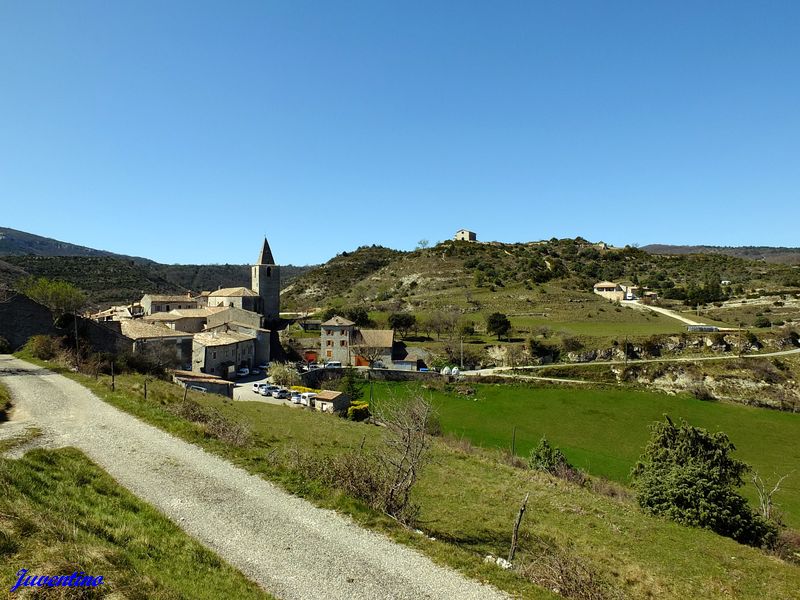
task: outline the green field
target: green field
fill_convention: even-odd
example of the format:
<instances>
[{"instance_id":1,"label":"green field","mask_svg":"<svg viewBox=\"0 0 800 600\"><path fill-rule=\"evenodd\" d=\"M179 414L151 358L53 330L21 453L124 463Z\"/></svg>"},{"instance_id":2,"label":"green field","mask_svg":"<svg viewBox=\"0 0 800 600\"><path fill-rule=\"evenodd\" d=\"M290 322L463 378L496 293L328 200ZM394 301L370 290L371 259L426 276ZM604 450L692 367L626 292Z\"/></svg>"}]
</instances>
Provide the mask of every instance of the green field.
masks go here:
<instances>
[{"instance_id":1,"label":"green field","mask_svg":"<svg viewBox=\"0 0 800 600\"><path fill-rule=\"evenodd\" d=\"M800 585L800 568L707 531L684 527L643 514L632 501L615 492L612 497L525 469L511 466L499 451L478 449L443 439L433 442L431 457L413 494L421 509L417 525L424 536L339 491L305 475L295 459L303 456L317 464L347 452L381 452L383 428L301 409L254 402L232 402L219 396L190 392L188 397L250 427L252 436L248 444L236 448L212 436L202 423L193 423L177 416L168 407L181 401L182 389L169 382L150 380L146 402L143 398L143 376L118 375L115 392L109 392L109 377L94 378L55 368L96 392L107 401L164 430L222 456L253 473L271 480L323 507L335 509L351 516L358 524L378 530L475 579L490 582L519 598L549 598L553 595L520 576L517 571L505 571L482 561L488 553L503 557L508 551L511 527L522 498L530 492L529 508L521 527L517 562L538 564L543 545L553 544L592 569L598 578L631 598L795 598ZM456 413L467 414L462 405L485 403L489 393L481 389L477 401L442 396L435 401L444 409L449 402ZM410 391L407 386L393 386L399 395ZM501 445L504 426L500 426L495 437Z\"/></svg>"},{"instance_id":2,"label":"green field","mask_svg":"<svg viewBox=\"0 0 800 600\"><path fill-rule=\"evenodd\" d=\"M106 473L75 448L57 450L33 450L19 460L0 459L0 580L0 587L8 591L17 580L15 573L24 567L32 575L60 576L82 571L94 577L103 576L103 585L97 588L50 589L49 596L56 598L94 598L105 597L137 599L153 598L166 599L192 598L212 600L218 598L265 599L272 597L182 531L164 516L123 489ZM22 587L8 597L43 597L49 594L27 594Z\"/></svg>"},{"instance_id":3,"label":"green field","mask_svg":"<svg viewBox=\"0 0 800 600\"><path fill-rule=\"evenodd\" d=\"M736 446L738 457L750 464L768 481L790 472L776 500L785 512L788 523L795 528L800 527L800 423L800 415L729 404L699 401L691 397L615 388L608 389L558 388L479 384L475 396L466 396L434 390L421 390L426 395L430 396L440 414L443 430L455 436L463 436L476 444L489 447L510 448L516 427L516 453L525 457L543 435L562 448L572 463L593 474L623 483L628 483L628 475L649 436L648 425L668 414L675 420L683 417L693 425L726 432ZM420 390L417 384L375 384L374 393L377 400L391 396L404 397ZM755 490L750 485L742 490L751 501L755 498Z\"/></svg>"}]
</instances>

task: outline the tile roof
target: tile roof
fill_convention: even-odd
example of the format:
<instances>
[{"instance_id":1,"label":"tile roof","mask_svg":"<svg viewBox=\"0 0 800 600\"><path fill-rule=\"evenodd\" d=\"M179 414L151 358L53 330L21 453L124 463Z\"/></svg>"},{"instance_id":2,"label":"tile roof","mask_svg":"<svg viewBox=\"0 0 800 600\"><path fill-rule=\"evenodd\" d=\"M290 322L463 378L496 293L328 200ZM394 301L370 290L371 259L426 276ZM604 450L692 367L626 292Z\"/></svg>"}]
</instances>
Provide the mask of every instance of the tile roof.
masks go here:
<instances>
[{"instance_id":1,"label":"tile roof","mask_svg":"<svg viewBox=\"0 0 800 600\"><path fill-rule=\"evenodd\" d=\"M212 331L199 333L194 335L194 341L203 346L217 346L226 345L255 340L255 336L244 334L234 331L218 332L220 331Z\"/></svg>"},{"instance_id":2,"label":"tile roof","mask_svg":"<svg viewBox=\"0 0 800 600\"><path fill-rule=\"evenodd\" d=\"M337 315L321 324L323 326L351 326L355 325L355 323Z\"/></svg>"},{"instance_id":3,"label":"tile roof","mask_svg":"<svg viewBox=\"0 0 800 600\"><path fill-rule=\"evenodd\" d=\"M159 325L147 323L140 320L125 320L120 322L121 326L121 333L126 337L136 340L141 339L164 338L191 338L192 334L173 330L163 325Z\"/></svg>"},{"instance_id":4,"label":"tile roof","mask_svg":"<svg viewBox=\"0 0 800 600\"><path fill-rule=\"evenodd\" d=\"M595 283L594 286L595 288L600 287L618 287L618 284L613 282L606 281L602 281L602 282Z\"/></svg>"},{"instance_id":5,"label":"tile roof","mask_svg":"<svg viewBox=\"0 0 800 600\"><path fill-rule=\"evenodd\" d=\"M196 302L192 297L185 295L166 295L148 294L143 297L149 297L151 301L162 302Z\"/></svg>"},{"instance_id":6,"label":"tile roof","mask_svg":"<svg viewBox=\"0 0 800 600\"><path fill-rule=\"evenodd\" d=\"M323 390L317 394L314 400L332 401L338 398L343 395L343 392L339 391Z\"/></svg>"},{"instance_id":7,"label":"tile roof","mask_svg":"<svg viewBox=\"0 0 800 600\"><path fill-rule=\"evenodd\" d=\"M360 345L378 348L392 348L394 339L394 330L361 329L357 331L353 345L355 346Z\"/></svg>"},{"instance_id":8,"label":"tile roof","mask_svg":"<svg viewBox=\"0 0 800 600\"><path fill-rule=\"evenodd\" d=\"M257 297L258 294L252 290L244 287L235 287L233 288L224 288L214 291L209 294L209 297Z\"/></svg>"}]
</instances>

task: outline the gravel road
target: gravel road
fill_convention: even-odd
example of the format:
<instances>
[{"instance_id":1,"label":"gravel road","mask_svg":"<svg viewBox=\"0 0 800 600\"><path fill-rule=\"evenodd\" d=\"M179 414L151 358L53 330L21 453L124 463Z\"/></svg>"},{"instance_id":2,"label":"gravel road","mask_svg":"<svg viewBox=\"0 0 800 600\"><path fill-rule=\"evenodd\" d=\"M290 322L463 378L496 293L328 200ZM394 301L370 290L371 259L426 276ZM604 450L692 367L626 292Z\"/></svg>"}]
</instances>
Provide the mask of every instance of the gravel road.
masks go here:
<instances>
[{"instance_id":1,"label":"gravel road","mask_svg":"<svg viewBox=\"0 0 800 600\"><path fill-rule=\"evenodd\" d=\"M428 558L381 535L363 529L334 512L318 508L226 462L106 404L82 386L66 378L7 355L0 355L0 377L11 391L15 407L11 422L39 427L44 434L40 440L48 447L74 446L80 449L134 494L159 509L182 528L270 592L283 599L367 599L396 598L489 599L506 597L495 589L467 579L456 572L433 564ZM0 424L1 435L10 424Z\"/></svg>"}]
</instances>

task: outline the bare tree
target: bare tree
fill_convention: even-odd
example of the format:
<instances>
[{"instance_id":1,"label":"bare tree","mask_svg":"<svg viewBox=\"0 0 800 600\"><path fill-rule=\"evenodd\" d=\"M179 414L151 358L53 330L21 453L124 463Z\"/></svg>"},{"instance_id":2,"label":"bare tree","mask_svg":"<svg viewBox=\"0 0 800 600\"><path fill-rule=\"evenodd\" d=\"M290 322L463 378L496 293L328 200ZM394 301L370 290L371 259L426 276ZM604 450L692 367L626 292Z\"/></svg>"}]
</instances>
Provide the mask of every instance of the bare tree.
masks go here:
<instances>
[{"instance_id":1,"label":"bare tree","mask_svg":"<svg viewBox=\"0 0 800 600\"><path fill-rule=\"evenodd\" d=\"M356 355L361 357L368 361L370 367L387 352L387 349L385 348L363 344L354 344L351 348Z\"/></svg>"},{"instance_id":2,"label":"bare tree","mask_svg":"<svg viewBox=\"0 0 800 600\"><path fill-rule=\"evenodd\" d=\"M419 395L406 402L395 402L381 406L378 410L376 416L385 426L385 449L381 459L389 475L388 489L385 501L385 511L390 515L405 523L414 519L419 508L410 503L410 494L428 457L431 442L427 431L428 423L432 415L431 404Z\"/></svg>"},{"instance_id":3,"label":"bare tree","mask_svg":"<svg viewBox=\"0 0 800 600\"><path fill-rule=\"evenodd\" d=\"M777 515L775 511L775 506L773 502L773 497L780 489L781 484L790 474L786 474L779 478L777 482L774 486L771 491L768 491L768 484L765 484L758 471L753 471L751 479L757 491L759 499L759 509L762 515L766 520L773 521L777 521Z\"/></svg>"}]
</instances>

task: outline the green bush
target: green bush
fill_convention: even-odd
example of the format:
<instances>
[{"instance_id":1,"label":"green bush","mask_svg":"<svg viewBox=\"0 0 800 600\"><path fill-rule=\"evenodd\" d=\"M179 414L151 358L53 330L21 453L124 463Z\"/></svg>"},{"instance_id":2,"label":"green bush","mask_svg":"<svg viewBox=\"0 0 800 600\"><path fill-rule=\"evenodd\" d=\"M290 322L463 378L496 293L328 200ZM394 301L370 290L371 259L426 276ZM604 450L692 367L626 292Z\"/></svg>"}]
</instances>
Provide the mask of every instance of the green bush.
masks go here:
<instances>
[{"instance_id":1,"label":"green bush","mask_svg":"<svg viewBox=\"0 0 800 600\"><path fill-rule=\"evenodd\" d=\"M3 338L5 337L0 336L0 354L10 353L12 350L10 344L7 339Z\"/></svg>"},{"instance_id":2,"label":"green bush","mask_svg":"<svg viewBox=\"0 0 800 600\"><path fill-rule=\"evenodd\" d=\"M582 485L585 481L585 476L581 471L569 463L565 456L559 448L551 446L546 437L542 437L539 443L530 453L528 464L531 469L543 471L560 478L577 483Z\"/></svg>"},{"instance_id":3,"label":"green bush","mask_svg":"<svg viewBox=\"0 0 800 600\"><path fill-rule=\"evenodd\" d=\"M771 326L771 322L770 319L764 316L758 316L754 321L754 326L760 328L767 328Z\"/></svg>"},{"instance_id":4,"label":"green bush","mask_svg":"<svg viewBox=\"0 0 800 600\"><path fill-rule=\"evenodd\" d=\"M43 335L37 335L31 337L24 346L27 351L34 357L41 360L52 360L62 348L62 339L53 336Z\"/></svg>"},{"instance_id":5,"label":"green bush","mask_svg":"<svg viewBox=\"0 0 800 600\"><path fill-rule=\"evenodd\" d=\"M352 403L347 410L347 419L355 421L363 421L370 417L369 402L357 401Z\"/></svg>"},{"instance_id":6,"label":"green bush","mask_svg":"<svg viewBox=\"0 0 800 600\"><path fill-rule=\"evenodd\" d=\"M777 537L777 528L755 513L736 489L743 485L743 475L750 469L747 464L732 457L735 447L724 432L710 433L703 429L691 426L684 421L677 427L667 416L665 421L655 423L651 428L651 438L632 472L633 483L640 507L650 513L664 516L684 525L706 528L751 546L771 546Z\"/></svg>"}]
</instances>

